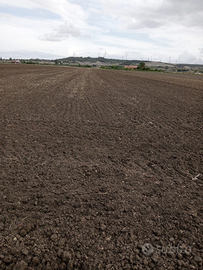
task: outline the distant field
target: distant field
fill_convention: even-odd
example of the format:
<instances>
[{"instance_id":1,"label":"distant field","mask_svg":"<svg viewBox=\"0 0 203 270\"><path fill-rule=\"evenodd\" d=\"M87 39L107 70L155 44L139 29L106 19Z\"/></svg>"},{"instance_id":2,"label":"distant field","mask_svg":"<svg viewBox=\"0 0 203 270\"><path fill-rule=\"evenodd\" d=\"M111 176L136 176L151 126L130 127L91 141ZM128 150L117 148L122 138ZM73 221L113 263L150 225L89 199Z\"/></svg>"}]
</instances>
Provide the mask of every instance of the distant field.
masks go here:
<instances>
[{"instance_id":1,"label":"distant field","mask_svg":"<svg viewBox=\"0 0 203 270\"><path fill-rule=\"evenodd\" d=\"M25 65L0 65L0 188L1 192L0 207L0 269L162 269L180 269L184 266L188 269L202 269L203 249L203 107L203 76L172 74L167 73L115 71L95 69ZM182 247L183 252L165 253L157 253L157 246L165 248L169 246ZM142 247L146 242L154 246L154 253L146 256Z\"/></svg>"}]
</instances>

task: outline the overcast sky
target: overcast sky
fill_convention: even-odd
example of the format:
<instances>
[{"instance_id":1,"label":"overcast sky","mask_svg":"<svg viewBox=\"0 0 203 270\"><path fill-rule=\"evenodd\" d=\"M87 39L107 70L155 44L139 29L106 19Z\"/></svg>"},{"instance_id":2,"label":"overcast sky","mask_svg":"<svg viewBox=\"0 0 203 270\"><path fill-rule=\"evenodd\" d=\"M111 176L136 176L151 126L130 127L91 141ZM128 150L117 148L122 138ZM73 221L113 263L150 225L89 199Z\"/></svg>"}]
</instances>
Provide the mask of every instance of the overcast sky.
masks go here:
<instances>
[{"instance_id":1,"label":"overcast sky","mask_svg":"<svg viewBox=\"0 0 203 270\"><path fill-rule=\"evenodd\" d=\"M203 63L203 0L87 0L0 0L0 57L6 58L10 57L15 58L45 58L50 59L71 56L84 56L113 58L124 59L138 59L159 61L166 62Z\"/></svg>"}]
</instances>

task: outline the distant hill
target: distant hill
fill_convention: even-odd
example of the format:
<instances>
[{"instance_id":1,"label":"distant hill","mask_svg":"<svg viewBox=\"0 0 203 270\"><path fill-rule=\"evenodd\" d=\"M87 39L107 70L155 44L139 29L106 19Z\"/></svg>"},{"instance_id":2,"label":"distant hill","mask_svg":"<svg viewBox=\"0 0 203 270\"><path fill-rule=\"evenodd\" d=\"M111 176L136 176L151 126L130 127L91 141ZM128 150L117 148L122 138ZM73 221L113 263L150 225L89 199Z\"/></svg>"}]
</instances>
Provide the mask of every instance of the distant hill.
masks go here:
<instances>
[{"instance_id":1,"label":"distant hill","mask_svg":"<svg viewBox=\"0 0 203 270\"><path fill-rule=\"evenodd\" d=\"M129 65L138 65L141 61L145 62L146 66L153 67L166 68L164 67L173 68L183 69L185 68L194 69L198 69L203 70L203 65L193 64L178 64L159 62L153 61L135 60L129 60L113 59L109 59L102 57L93 58L91 57L76 57L72 56L72 57L61 58L55 60L62 61L65 65L65 63L70 64L78 64L85 65L90 64L88 65L102 66L107 65L105 66L116 65L124 66Z\"/></svg>"},{"instance_id":2,"label":"distant hill","mask_svg":"<svg viewBox=\"0 0 203 270\"><path fill-rule=\"evenodd\" d=\"M155 61L135 60L131 60L111 59L103 57L80 57L70 56L72 57L59 58L54 60L38 59L40 58L22 59L18 58L21 63L28 64L35 64L50 65L71 66L94 67L101 68L99 67L106 68L112 68L117 67L118 69L127 66L139 66L140 62L144 62L146 66L153 71L157 71L186 72L195 73L200 74L198 73L203 73L203 65L195 64L181 64L167 63ZM8 60L0 58L0 63L7 62L11 62L13 60L17 60L11 58Z\"/></svg>"},{"instance_id":3,"label":"distant hill","mask_svg":"<svg viewBox=\"0 0 203 270\"><path fill-rule=\"evenodd\" d=\"M125 60L113 59L109 59L102 57L93 58L91 57L68 57L59 59L56 60L63 61L63 63L82 63L86 64L87 63L92 64L101 63L101 65L105 65L103 64L110 65L116 65L114 64L121 65L136 65L140 63L142 61L138 60Z\"/></svg>"}]
</instances>

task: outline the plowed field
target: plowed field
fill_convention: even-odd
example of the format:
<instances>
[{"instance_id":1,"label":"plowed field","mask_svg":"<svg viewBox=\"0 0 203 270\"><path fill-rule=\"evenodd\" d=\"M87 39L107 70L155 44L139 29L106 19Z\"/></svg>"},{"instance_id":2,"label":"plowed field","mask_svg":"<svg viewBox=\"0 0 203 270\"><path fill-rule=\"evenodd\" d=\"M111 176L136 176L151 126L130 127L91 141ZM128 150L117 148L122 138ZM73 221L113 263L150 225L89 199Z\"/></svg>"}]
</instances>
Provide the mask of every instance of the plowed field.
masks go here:
<instances>
[{"instance_id":1,"label":"plowed field","mask_svg":"<svg viewBox=\"0 0 203 270\"><path fill-rule=\"evenodd\" d=\"M29 269L154 269L203 269L203 100L203 76L139 72L115 71L79 68L34 66L30 65L0 65L0 215L0 269L24 270Z\"/></svg>"}]
</instances>

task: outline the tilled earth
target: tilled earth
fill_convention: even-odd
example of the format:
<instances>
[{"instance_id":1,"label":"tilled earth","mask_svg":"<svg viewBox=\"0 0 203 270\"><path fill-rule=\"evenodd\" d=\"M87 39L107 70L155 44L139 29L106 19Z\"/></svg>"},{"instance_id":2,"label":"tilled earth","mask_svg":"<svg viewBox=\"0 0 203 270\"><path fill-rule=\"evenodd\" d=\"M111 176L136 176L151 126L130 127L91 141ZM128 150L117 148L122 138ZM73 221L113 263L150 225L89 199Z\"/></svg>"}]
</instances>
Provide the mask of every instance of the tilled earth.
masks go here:
<instances>
[{"instance_id":1,"label":"tilled earth","mask_svg":"<svg viewBox=\"0 0 203 270\"><path fill-rule=\"evenodd\" d=\"M101 269L203 269L203 116L203 76L138 72L112 71L93 69L20 65L0 65L0 190L0 269L28 270L33 269L90 269L94 270Z\"/></svg>"}]
</instances>

